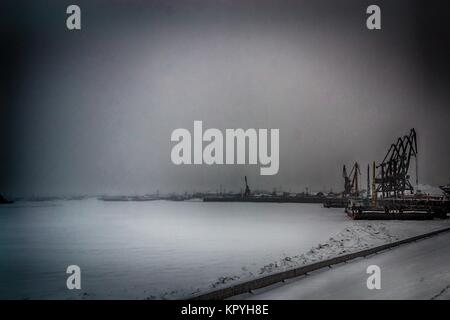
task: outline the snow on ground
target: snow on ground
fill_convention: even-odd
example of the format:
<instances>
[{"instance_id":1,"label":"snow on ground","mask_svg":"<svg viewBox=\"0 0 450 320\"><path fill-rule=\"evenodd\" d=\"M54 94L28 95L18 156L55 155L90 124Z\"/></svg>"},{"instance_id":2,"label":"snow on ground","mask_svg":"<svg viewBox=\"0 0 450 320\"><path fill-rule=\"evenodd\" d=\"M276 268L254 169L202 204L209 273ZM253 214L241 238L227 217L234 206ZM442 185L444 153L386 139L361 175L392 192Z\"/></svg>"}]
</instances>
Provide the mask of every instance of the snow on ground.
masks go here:
<instances>
[{"instance_id":1,"label":"snow on ground","mask_svg":"<svg viewBox=\"0 0 450 320\"><path fill-rule=\"evenodd\" d=\"M229 275L220 278L211 285L211 289L215 289L232 285L252 278L259 277L292 269L297 268L301 266L342 255L362 250L414 236L450 226L449 220L434 220L432 221L354 221L353 225L349 226L326 241L313 247L307 252L281 258L281 259L262 266L257 270L250 271L248 267L243 267L240 275Z\"/></svg>"},{"instance_id":2,"label":"snow on ground","mask_svg":"<svg viewBox=\"0 0 450 320\"><path fill-rule=\"evenodd\" d=\"M234 297L233 299L352 299L450 299L450 231L436 236L399 246L365 258L359 258L352 261L334 266L330 269L326 268L318 270L305 276L287 280L285 284L278 284L257 290L252 294L246 294ZM380 267L381 273L381 290L368 290L366 283L369 276L366 272L368 265L376 265Z\"/></svg>"}]
</instances>

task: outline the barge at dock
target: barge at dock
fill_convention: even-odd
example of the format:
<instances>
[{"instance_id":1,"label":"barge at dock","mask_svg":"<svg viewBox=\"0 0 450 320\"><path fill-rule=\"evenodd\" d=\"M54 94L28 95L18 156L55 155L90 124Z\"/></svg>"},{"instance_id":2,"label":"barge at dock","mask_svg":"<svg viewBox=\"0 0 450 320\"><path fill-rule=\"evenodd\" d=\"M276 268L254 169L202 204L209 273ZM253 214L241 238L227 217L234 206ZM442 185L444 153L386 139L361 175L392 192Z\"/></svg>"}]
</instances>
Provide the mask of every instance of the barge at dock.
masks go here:
<instances>
[{"instance_id":1,"label":"barge at dock","mask_svg":"<svg viewBox=\"0 0 450 320\"><path fill-rule=\"evenodd\" d=\"M431 220L435 218L446 219L447 217L447 213L450 213L450 200L443 197L428 197L426 198L387 198L378 200L376 206L372 206L367 200L350 200L348 205L345 210L348 216L355 220Z\"/></svg>"}]
</instances>

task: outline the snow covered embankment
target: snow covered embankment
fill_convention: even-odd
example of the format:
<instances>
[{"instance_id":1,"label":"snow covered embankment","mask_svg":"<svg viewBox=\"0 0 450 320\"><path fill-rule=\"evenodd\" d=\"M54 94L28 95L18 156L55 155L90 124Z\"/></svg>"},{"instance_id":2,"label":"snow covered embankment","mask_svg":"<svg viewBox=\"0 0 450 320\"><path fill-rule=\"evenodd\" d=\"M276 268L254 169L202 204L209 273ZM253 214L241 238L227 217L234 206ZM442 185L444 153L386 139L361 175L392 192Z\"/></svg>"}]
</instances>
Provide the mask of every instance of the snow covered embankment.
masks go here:
<instances>
[{"instance_id":1,"label":"snow covered embankment","mask_svg":"<svg viewBox=\"0 0 450 320\"><path fill-rule=\"evenodd\" d=\"M245 281L250 279L284 271L312 263L350 253L389 243L449 226L448 221L412 222L395 221L393 222L371 221L359 221L354 224L346 228L334 236L312 248L308 252L291 256L287 256L277 261L265 265L252 271L250 267L242 267L242 274L220 277L210 286L210 290L218 289L232 285L237 282Z\"/></svg>"}]
</instances>

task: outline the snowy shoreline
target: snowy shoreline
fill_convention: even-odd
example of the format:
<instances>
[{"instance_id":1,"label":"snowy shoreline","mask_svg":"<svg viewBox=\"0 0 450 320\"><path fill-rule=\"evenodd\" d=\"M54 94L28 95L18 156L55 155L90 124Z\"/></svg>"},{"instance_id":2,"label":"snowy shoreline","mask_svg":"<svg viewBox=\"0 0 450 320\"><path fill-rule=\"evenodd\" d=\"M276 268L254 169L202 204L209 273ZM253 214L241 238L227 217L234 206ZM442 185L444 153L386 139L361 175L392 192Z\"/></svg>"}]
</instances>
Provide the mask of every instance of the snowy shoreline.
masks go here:
<instances>
[{"instance_id":1,"label":"snowy shoreline","mask_svg":"<svg viewBox=\"0 0 450 320\"><path fill-rule=\"evenodd\" d=\"M225 288L233 285L265 276L290 270L304 266L313 263L330 259L397 241L435 231L443 228L450 227L449 221L445 220L432 220L434 221L407 222L407 228L404 228L406 222L362 221L355 222L355 225L346 228L334 236L329 238L329 240L312 248L307 252L292 256L287 256L277 261L262 266L259 270L251 271L246 267L242 268L243 272L238 275L231 275L222 277L210 285L209 291ZM196 294L207 292L209 290L203 290L197 289Z\"/></svg>"}]
</instances>

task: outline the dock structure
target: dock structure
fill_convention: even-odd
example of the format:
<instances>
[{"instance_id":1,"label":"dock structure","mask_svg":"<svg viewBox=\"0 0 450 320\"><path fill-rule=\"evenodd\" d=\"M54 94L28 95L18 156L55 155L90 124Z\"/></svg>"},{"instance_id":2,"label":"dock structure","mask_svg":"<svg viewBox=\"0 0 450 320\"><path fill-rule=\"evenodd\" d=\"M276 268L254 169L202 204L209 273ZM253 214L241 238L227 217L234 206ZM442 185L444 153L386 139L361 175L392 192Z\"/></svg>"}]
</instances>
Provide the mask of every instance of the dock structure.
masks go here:
<instances>
[{"instance_id":1,"label":"dock structure","mask_svg":"<svg viewBox=\"0 0 450 320\"><path fill-rule=\"evenodd\" d=\"M334 197L330 198L326 198L323 203L323 206L326 208L346 208L348 204L349 200L349 198L343 197Z\"/></svg>"},{"instance_id":2,"label":"dock structure","mask_svg":"<svg viewBox=\"0 0 450 320\"><path fill-rule=\"evenodd\" d=\"M322 203L326 200L323 196L305 195L294 196L282 195L255 195L243 196L238 194L236 195L210 196L204 197L203 200L205 202L254 202L277 203Z\"/></svg>"},{"instance_id":3,"label":"dock structure","mask_svg":"<svg viewBox=\"0 0 450 320\"><path fill-rule=\"evenodd\" d=\"M435 218L439 218L443 219L447 218L447 213L450 213L450 200L443 197L425 197L421 198L417 197L411 197L409 198L385 198L377 201L377 206L374 207L366 201L355 200L351 201L345 210L348 216L356 220L430 220Z\"/></svg>"},{"instance_id":4,"label":"dock structure","mask_svg":"<svg viewBox=\"0 0 450 320\"><path fill-rule=\"evenodd\" d=\"M281 193L263 194L252 192L249 186L247 176L244 177L244 191L240 193L210 195L203 197L203 202L261 202L284 203L322 203L325 208L344 208L348 216L353 219L382 220L398 219L403 220L423 220L437 218L447 218L447 214L450 213L450 186L442 186L445 195L439 197L421 194L417 189L414 194L414 188L411 182L409 173L412 161L415 161L415 183L418 187L418 173L417 158L418 154L417 141L417 135L415 129L411 129L408 135L399 138L391 145L382 161L377 165L373 160L372 171L369 164L367 168L367 190L360 190L359 185L361 173L359 165L356 161L349 172L344 164L342 171L342 175L344 179L344 190L340 193L326 196L322 192L314 195L308 193L294 194L285 192Z\"/></svg>"},{"instance_id":5,"label":"dock structure","mask_svg":"<svg viewBox=\"0 0 450 320\"><path fill-rule=\"evenodd\" d=\"M356 178L348 179L344 165L344 190L342 197L330 199L324 202L324 207L345 207L346 214L353 219L378 220L423 220L437 218L447 218L447 214L450 213L450 198L447 185L440 188L445 192L442 196L431 196L422 194L415 190L411 182L409 173L412 161L415 161L415 183L418 187L418 171L417 158L418 154L417 141L417 135L415 129L411 129L409 134L398 138L389 148L381 163L377 165L374 160L372 167L372 177L370 177L370 165L367 171L367 190L365 199L360 196L357 185L355 190L350 189L351 183L358 183L357 176L359 168L356 164L350 175L355 174Z\"/></svg>"},{"instance_id":6,"label":"dock structure","mask_svg":"<svg viewBox=\"0 0 450 320\"><path fill-rule=\"evenodd\" d=\"M203 197L203 202L251 202L274 203L323 203L326 198L322 193L315 195L307 193L293 194L286 192L280 194L275 192L275 191L271 194L264 194L252 193L250 188L248 182L247 176L244 177L245 185L244 192L242 193L226 194L210 195Z\"/></svg>"}]
</instances>

